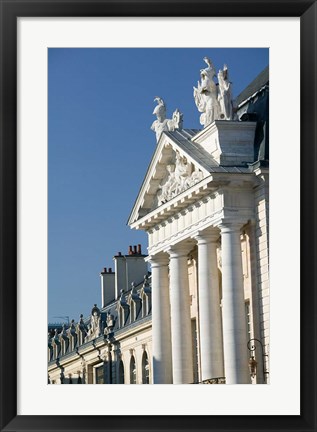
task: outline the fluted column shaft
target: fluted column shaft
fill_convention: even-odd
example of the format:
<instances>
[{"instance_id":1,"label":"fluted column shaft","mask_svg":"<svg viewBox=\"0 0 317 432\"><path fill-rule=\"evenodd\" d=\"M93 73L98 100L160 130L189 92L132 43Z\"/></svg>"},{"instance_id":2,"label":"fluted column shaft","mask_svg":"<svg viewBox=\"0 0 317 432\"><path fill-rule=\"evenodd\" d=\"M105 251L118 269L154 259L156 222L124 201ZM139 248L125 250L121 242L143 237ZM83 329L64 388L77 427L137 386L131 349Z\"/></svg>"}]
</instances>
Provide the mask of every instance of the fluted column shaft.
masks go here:
<instances>
[{"instance_id":1,"label":"fluted column shaft","mask_svg":"<svg viewBox=\"0 0 317 432\"><path fill-rule=\"evenodd\" d=\"M223 328L224 357L226 384L250 383L250 378L248 368L247 345L245 309L243 280L242 261L240 237L240 231L241 225L230 223L220 225L221 230L222 248L222 289L223 299L222 306Z\"/></svg>"},{"instance_id":2,"label":"fluted column shaft","mask_svg":"<svg viewBox=\"0 0 317 432\"><path fill-rule=\"evenodd\" d=\"M217 263L217 240L220 233L202 233L196 237L198 248L198 282L199 304L200 343L201 361L201 376L203 380L224 376L223 363L223 347L222 342L221 319L218 270Z\"/></svg>"},{"instance_id":3,"label":"fluted column shaft","mask_svg":"<svg viewBox=\"0 0 317 432\"><path fill-rule=\"evenodd\" d=\"M153 361L153 384L172 384L172 358L171 335L171 322L170 309L169 286L168 268L169 258L167 254L160 254L151 258L152 282L152 339Z\"/></svg>"},{"instance_id":4,"label":"fluted column shaft","mask_svg":"<svg viewBox=\"0 0 317 432\"><path fill-rule=\"evenodd\" d=\"M172 355L173 363L173 384L177 384L192 383L194 379L193 374L193 362L192 339L190 308L190 300L189 287L187 259L188 249L178 247L174 247L168 251L170 255L170 290L171 312Z\"/></svg>"}]
</instances>

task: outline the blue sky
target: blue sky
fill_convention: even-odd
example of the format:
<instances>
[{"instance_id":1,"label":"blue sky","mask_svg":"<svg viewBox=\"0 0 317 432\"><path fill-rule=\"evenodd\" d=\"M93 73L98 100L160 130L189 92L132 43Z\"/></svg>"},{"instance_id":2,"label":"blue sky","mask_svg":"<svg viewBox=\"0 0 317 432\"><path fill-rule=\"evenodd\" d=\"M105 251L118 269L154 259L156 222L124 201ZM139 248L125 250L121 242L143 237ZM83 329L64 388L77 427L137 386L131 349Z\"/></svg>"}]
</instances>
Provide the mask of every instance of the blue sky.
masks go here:
<instances>
[{"instance_id":1,"label":"blue sky","mask_svg":"<svg viewBox=\"0 0 317 432\"><path fill-rule=\"evenodd\" d=\"M100 304L101 299L99 274L103 267L114 267L112 257L118 252L127 253L129 245L141 243L143 252L146 253L147 239L145 232L132 230L126 224L156 145L155 134L149 129L155 118L152 113L155 106L154 97L158 96L164 99L167 106L167 117L171 117L177 107L184 115L184 128L201 128L198 111L193 98L193 88L199 79L199 71L206 66L202 59L205 55L211 58L217 70L227 63L235 97L269 64L269 49L198 49L141 49L137 48L123 49L72 49L56 48L48 50L48 248L48 322L62 321L55 316L69 316L77 321L80 314L88 315L94 303Z\"/></svg>"}]
</instances>

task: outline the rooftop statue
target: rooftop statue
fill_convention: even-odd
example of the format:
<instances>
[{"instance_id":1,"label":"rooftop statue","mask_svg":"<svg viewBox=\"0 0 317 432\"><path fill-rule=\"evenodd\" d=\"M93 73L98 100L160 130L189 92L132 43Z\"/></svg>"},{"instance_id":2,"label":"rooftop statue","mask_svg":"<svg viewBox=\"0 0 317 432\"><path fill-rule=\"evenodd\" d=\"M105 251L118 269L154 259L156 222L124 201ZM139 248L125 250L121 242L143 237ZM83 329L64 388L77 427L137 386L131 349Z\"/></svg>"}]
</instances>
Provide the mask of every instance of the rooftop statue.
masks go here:
<instances>
[{"instance_id":1,"label":"rooftop statue","mask_svg":"<svg viewBox=\"0 0 317 432\"><path fill-rule=\"evenodd\" d=\"M183 122L183 115L177 108L173 114L172 119L166 119L166 107L165 103L163 99L159 97L155 97L154 101L158 103L153 112L153 113L158 118L152 124L151 129L156 133L156 137L157 141L158 141L163 131L173 131L176 129L181 129Z\"/></svg>"},{"instance_id":2,"label":"rooftop statue","mask_svg":"<svg viewBox=\"0 0 317 432\"><path fill-rule=\"evenodd\" d=\"M233 111L232 92L231 88L232 84L229 80L229 75L227 65L224 65L223 70L219 70L218 74L219 90L218 98L220 103L221 114L223 115L225 120L233 120Z\"/></svg>"},{"instance_id":3,"label":"rooftop statue","mask_svg":"<svg viewBox=\"0 0 317 432\"><path fill-rule=\"evenodd\" d=\"M96 304L95 304L93 308L91 313L90 324L88 332L85 339L85 342L92 340L100 336L101 332L101 320L100 311Z\"/></svg>"},{"instance_id":4,"label":"rooftop statue","mask_svg":"<svg viewBox=\"0 0 317 432\"><path fill-rule=\"evenodd\" d=\"M208 67L200 70L200 74L201 80L194 89L194 98L198 111L202 113L200 117L200 123L205 127L210 124L215 120L223 119L224 120L232 120L232 103L231 84L228 79L228 70L225 64L224 69L219 71L218 76L218 83L215 82L216 74L215 68L212 62L208 57L204 57L204 60Z\"/></svg>"}]
</instances>

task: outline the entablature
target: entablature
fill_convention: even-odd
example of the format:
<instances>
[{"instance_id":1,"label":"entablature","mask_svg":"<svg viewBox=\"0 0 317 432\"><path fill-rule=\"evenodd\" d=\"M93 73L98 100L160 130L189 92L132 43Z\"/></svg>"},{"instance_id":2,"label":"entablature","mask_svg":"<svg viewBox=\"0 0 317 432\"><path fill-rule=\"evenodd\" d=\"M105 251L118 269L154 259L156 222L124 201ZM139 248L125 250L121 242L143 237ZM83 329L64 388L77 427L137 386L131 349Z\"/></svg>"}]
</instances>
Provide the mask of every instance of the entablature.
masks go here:
<instances>
[{"instance_id":1,"label":"entablature","mask_svg":"<svg viewBox=\"0 0 317 432\"><path fill-rule=\"evenodd\" d=\"M166 220L187 208L191 205L217 192L221 193L225 192L228 197L231 196L241 197L249 194L254 186L255 176L251 173L238 173L234 174L214 173L207 177L167 202L152 210L150 209L144 209L145 214L131 225L131 228L145 230L147 231L154 227L159 223ZM228 207L232 206L230 205L228 200ZM231 201L237 201L232 199L231 199Z\"/></svg>"},{"instance_id":2,"label":"entablature","mask_svg":"<svg viewBox=\"0 0 317 432\"><path fill-rule=\"evenodd\" d=\"M232 220L246 223L254 218L253 194L246 191L236 197L234 203L226 191L220 189L215 192L208 195L193 203L166 219L161 221L157 221L157 224L148 230L149 242L149 255L153 255L165 250L170 246L185 240L194 236L198 231L202 231L210 227L217 227L224 220L230 221Z\"/></svg>"}]
</instances>

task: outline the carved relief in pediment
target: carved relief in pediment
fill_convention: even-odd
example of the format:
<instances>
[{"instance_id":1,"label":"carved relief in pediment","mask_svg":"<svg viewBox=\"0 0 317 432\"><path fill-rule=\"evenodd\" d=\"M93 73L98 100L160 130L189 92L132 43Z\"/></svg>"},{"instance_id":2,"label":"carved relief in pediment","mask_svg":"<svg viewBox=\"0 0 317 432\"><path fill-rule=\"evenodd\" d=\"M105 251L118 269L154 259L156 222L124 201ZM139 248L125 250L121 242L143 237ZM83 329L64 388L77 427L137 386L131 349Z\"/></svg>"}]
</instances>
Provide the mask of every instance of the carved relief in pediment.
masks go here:
<instances>
[{"instance_id":1,"label":"carved relief in pediment","mask_svg":"<svg viewBox=\"0 0 317 432\"><path fill-rule=\"evenodd\" d=\"M158 188L154 202L154 208L158 207L184 191L198 182L203 179L203 173L183 156L182 157L178 151L174 152L174 156L166 167L166 174Z\"/></svg>"}]
</instances>

